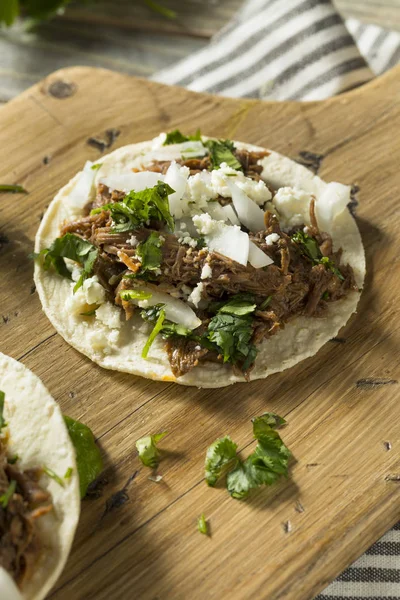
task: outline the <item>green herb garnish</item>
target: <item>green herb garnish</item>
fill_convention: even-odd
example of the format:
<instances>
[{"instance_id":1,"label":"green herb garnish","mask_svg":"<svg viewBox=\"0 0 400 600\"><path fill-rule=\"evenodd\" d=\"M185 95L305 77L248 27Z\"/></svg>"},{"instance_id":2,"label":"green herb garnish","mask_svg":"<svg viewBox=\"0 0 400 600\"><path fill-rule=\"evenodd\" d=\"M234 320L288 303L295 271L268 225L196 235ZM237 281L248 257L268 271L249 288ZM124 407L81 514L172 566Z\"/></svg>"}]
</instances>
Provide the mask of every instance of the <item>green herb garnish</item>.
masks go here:
<instances>
[{"instance_id":1,"label":"green herb garnish","mask_svg":"<svg viewBox=\"0 0 400 600\"><path fill-rule=\"evenodd\" d=\"M265 308L267 308L270 303L272 299L272 295L270 295L263 301L259 307L260 310L265 310Z\"/></svg>"},{"instance_id":2,"label":"green herb garnish","mask_svg":"<svg viewBox=\"0 0 400 600\"><path fill-rule=\"evenodd\" d=\"M93 164L91 167L92 170L96 170L100 169L100 168L102 165L102 163L96 163L98 164Z\"/></svg>"},{"instance_id":3,"label":"green herb garnish","mask_svg":"<svg viewBox=\"0 0 400 600\"><path fill-rule=\"evenodd\" d=\"M144 290L136 289L132 289L128 290L122 290L119 294L121 299L124 301L138 300L140 301L149 299L152 297L152 293Z\"/></svg>"},{"instance_id":4,"label":"green herb garnish","mask_svg":"<svg viewBox=\"0 0 400 600\"><path fill-rule=\"evenodd\" d=\"M20 455L16 454L12 456L7 458L7 462L12 465L17 464L15 463L19 460L19 456Z\"/></svg>"},{"instance_id":5,"label":"green herb garnish","mask_svg":"<svg viewBox=\"0 0 400 600\"><path fill-rule=\"evenodd\" d=\"M112 231L116 233L126 232L147 224L152 220L160 221L166 224L171 231L174 227L174 220L170 212L169 207L168 195L175 192L167 183L160 181L152 188L147 188L139 192L132 191L124 197L121 202L115 202L104 205L91 211L91 214L97 214L103 211L109 211L114 224Z\"/></svg>"},{"instance_id":6,"label":"green herb garnish","mask_svg":"<svg viewBox=\"0 0 400 600\"><path fill-rule=\"evenodd\" d=\"M315 265L319 264L323 264L326 268L330 270L341 280L345 279L340 271L328 257L324 257L321 252L318 243L316 239L308 235L299 229L291 238L300 248L301 252L311 260Z\"/></svg>"},{"instance_id":7,"label":"green herb garnish","mask_svg":"<svg viewBox=\"0 0 400 600\"><path fill-rule=\"evenodd\" d=\"M157 232L152 232L145 241L140 243L137 247L137 254L141 261L140 273L148 271L156 271L160 267L162 260L162 253L161 248L163 243L163 239Z\"/></svg>"},{"instance_id":8,"label":"green herb garnish","mask_svg":"<svg viewBox=\"0 0 400 600\"><path fill-rule=\"evenodd\" d=\"M2 391L0 391L0 431L1 433L1 429L5 427L8 424L5 422L4 415L5 394L3 391Z\"/></svg>"},{"instance_id":9,"label":"green herb garnish","mask_svg":"<svg viewBox=\"0 0 400 600\"><path fill-rule=\"evenodd\" d=\"M208 485L214 487L221 476L227 469L230 466L237 461L237 444L234 443L228 435L224 437L216 440L208 449L206 454L205 469L205 478Z\"/></svg>"},{"instance_id":10,"label":"green herb garnish","mask_svg":"<svg viewBox=\"0 0 400 600\"><path fill-rule=\"evenodd\" d=\"M66 471L66 473L64 475L64 479L70 479L71 476L73 472L73 468L71 467L69 467Z\"/></svg>"},{"instance_id":11,"label":"green herb garnish","mask_svg":"<svg viewBox=\"0 0 400 600\"><path fill-rule=\"evenodd\" d=\"M81 498L85 497L89 485L99 476L103 469L103 462L100 451L95 442L94 436L90 428L82 423L64 415L64 420L66 424L70 438L75 448L78 476L79 476L80 492ZM67 478L68 469L64 477ZM68 475L71 476L72 472Z\"/></svg>"},{"instance_id":12,"label":"green herb garnish","mask_svg":"<svg viewBox=\"0 0 400 600\"><path fill-rule=\"evenodd\" d=\"M15 480L11 480L11 481L5 493L0 496L0 505L1 505L3 509L7 508L9 502L15 492L17 483Z\"/></svg>"},{"instance_id":13,"label":"green herb garnish","mask_svg":"<svg viewBox=\"0 0 400 600\"><path fill-rule=\"evenodd\" d=\"M166 139L163 144L165 146L167 145L183 143L189 141L202 141L201 136L200 129L198 129L194 135L190 136L186 136L180 132L181 131L177 129L167 133Z\"/></svg>"},{"instance_id":14,"label":"green herb garnish","mask_svg":"<svg viewBox=\"0 0 400 600\"><path fill-rule=\"evenodd\" d=\"M212 169L218 169L222 163L226 163L230 167L236 170L242 171L243 169L241 164L234 154L235 147L232 141L228 140L208 140L203 144L209 149L210 158Z\"/></svg>"},{"instance_id":15,"label":"green herb garnish","mask_svg":"<svg viewBox=\"0 0 400 600\"><path fill-rule=\"evenodd\" d=\"M55 239L49 249L43 249L33 257L37 260L41 260L43 268L47 270L53 267L57 273L64 277L71 279L71 273L65 263L64 258L70 259L80 264L83 268L82 273L74 288L75 293L82 285L84 280L88 278L92 272L94 264L98 254L98 250L94 245L71 233L68 233L63 236Z\"/></svg>"},{"instance_id":16,"label":"green herb garnish","mask_svg":"<svg viewBox=\"0 0 400 600\"><path fill-rule=\"evenodd\" d=\"M142 358L146 359L148 355L149 350L155 339L158 334L162 329L165 318L165 313L164 309L161 309L158 316L156 323L145 344L142 351Z\"/></svg>"},{"instance_id":17,"label":"green herb garnish","mask_svg":"<svg viewBox=\"0 0 400 600\"><path fill-rule=\"evenodd\" d=\"M168 433L166 432L161 432L161 433L146 436L140 439L136 443L136 447L138 451L140 460L142 461L143 465L154 469L158 466L160 458L160 452L157 447L157 443Z\"/></svg>"},{"instance_id":18,"label":"green herb garnish","mask_svg":"<svg viewBox=\"0 0 400 600\"><path fill-rule=\"evenodd\" d=\"M223 356L223 361L239 365L244 372L254 363L257 352L256 346L251 343L251 339L253 334L253 320L252 315L256 307L255 303L244 295L237 295L218 309L217 314L209 321L207 339L215 345L217 352Z\"/></svg>"},{"instance_id":19,"label":"green herb garnish","mask_svg":"<svg viewBox=\"0 0 400 600\"><path fill-rule=\"evenodd\" d=\"M153 0L144 0L145 4L152 10L169 19L174 19L177 17L177 13L173 10L168 8L157 2Z\"/></svg>"},{"instance_id":20,"label":"green herb garnish","mask_svg":"<svg viewBox=\"0 0 400 600\"><path fill-rule=\"evenodd\" d=\"M21 185L5 184L0 184L0 192L19 193L28 193ZM1 13L0 15L0 23L1 21Z\"/></svg>"},{"instance_id":21,"label":"green herb garnish","mask_svg":"<svg viewBox=\"0 0 400 600\"><path fill-rule=\"evenodd\" d=\"M207 521L206 521L204 513L199 517L199 518L197 522L198 531L203 534L206 535L208 535L208 528Z\"/></svg>"},{"instance_id":22,"label":"green herb garnish","mask_svg":"<svg viewBox=\"0 0 400 600\"><path fill-rule=\"evenodd\" d=\"M59 476L51 469L46 466L43 466L43 472L58 483L61 487L64 487L64 483L63 479Z\"/></svg>"},{"instance_id":23,"label":"green herb garnish","mask_svg":"<svg viewBox=\"0 0 400 600\"><path fill-rule=\"evenodd\" d=\"M282 476L288 476L288 464L291 454L275 429L285 424L285 419L273 413L266 413L253 420L253 434L258 443L253 453L243 462L236 454L236 446L228 436L217 441L207 450L205 467L207 483L213 486L228 468L229 472L226 477L227 489L233 498L240 499L247 497L249 491L262 485L271 485Z\"/></svg>"}]
</instances>

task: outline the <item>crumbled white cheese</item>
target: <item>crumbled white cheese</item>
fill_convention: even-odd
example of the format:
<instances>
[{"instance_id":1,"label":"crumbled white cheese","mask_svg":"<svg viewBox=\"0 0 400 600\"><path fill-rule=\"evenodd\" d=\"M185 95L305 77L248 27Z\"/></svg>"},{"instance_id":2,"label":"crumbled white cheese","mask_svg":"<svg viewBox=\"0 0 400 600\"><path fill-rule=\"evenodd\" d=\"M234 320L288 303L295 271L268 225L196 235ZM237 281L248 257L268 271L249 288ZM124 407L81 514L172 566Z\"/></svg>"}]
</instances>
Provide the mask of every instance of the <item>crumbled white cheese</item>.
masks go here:
<instances>
[{"instance_id":1,"label":"crumbled white cheese","mask_svg":"<svg viewBox=\"0 0 400 600\"><path fill-rule=\"evenodd\" d=\"M259 205L263 205L266 201L270 200L272 196L270 191L263 180L256 181L249 177L246 177L242 171L237 171L229 166L225 163L222 163L219 169L216 169L211 172L211 184L214 192L224 197L231 197L231 194L228 183L233 182L246 193L246 195Z\"/></svg>"},{"instance_id":2,"label":"crumbled white cheese","mask_svg":"<svg viewBox=\"0 0 400 600\"><path fill-rule=\"evenodd\" d=\"M194 306L198 307L200 301L201 301L202 297L202 293L204 285L201 281L193 290L188 299L188 301L193 303L195 305Z\"/></svg>"},{"instance_id":3,"label":"crumbled white cheese","mask_svg":"<svg viewBox=\"0 0 400 600\"><path fill-rule=\"evenodd\" d=\"M167 135L165 132L163 132L156 137L152 139L152 143L151 145L153 150L163 147L163 145L166 139Z\"/></svg>"},{"instance_id":4,"label":"crumbled white cheese","mask_svg":"<svg viewBox=\"0 0 400 600\"><path fill-rule=\"evenodd\" d=\"M104 302L96 311L96 318L111 329L116 329L120 328L122 323L120 318L121 312L117 307L113 305L109 302Z\"/></svg>"},{"instance_id":5,"label":"crumbled white cheese","mask_svg":"<svg viewBox=\"0 0 400 600\"><path fill-rule=\"evenodd\" d=\"M208 263L205 263L203 266L200 277L201 279L202 280L210 278L212 275L212 269Z\"/></svg>"},{"instance_id":6,"label":"crumbled white cheese","mask_svg":"<svg viewBox=\"0 0 400 600\"><path fill-rule=\"evenodd\" d=\"M184 214L190 215L193 209L196 213L200 210L207 210L207 202L210 200L215 200L219 194L212 188L210 172L202 172L188 178L187 186L184 198L185 202L184 203L186 207Z\"/></svg>"},{"instance_id":7,"label":"crumbled white cheese","mask_svg":"<svg viewBox=\"0 0 400 600\"><path fill-rule=\"evenodd\" d=\"M271 233L265 237L265 241L267 245L273 245L273 243L277 242L280 238L279 234L275 233Z\"/></svg>"},{"instance_id":8,"label":"crumbled white cheese","mask_svg":"<svg viewBox=\"0 0 400 600\"><path fill-rule=\"evenodd\" d=\"M281 226L287 229L304 223L309 221L309 208L312 197L310 193L304 191L298 188L290 187L280 187L274 197L273 202L281 217Z\"/></svg>"},{"instance_id":9,"label":"crumbled white cheese","mask_svg":"<svg viewBox=\"0 0 400 600\"><path fill-rule=\"evenodd\" d=\"M127 243L133 247L136 247L138 243L138 240L136 236L132 235L128 240L127 238Z\"/></svg>"},{"instance_id":10,"label":"crumbled white cheese","mask_svg":"<svg viewBox=\"0 0 400 600\"><path fill-rule=\"evenodd\" d=\"M86 300L88 304L102 304L105 300L105 290L101 284L100 284L96 275L85 280L82 287Z\"/></svg>"},{"instance_id":11,"label":"crumbled white cheese","mask_svg":"<svg viewBox=\"0 0 400 600\"><path fill-rule=\"evenodd\" d=\"M189 233L186 231L177 230L175 233L178 239L178 243L188 245L194 249L197 245L197 240L191 237Z\"/></svg>"},{"instance_id":12,"label":"crumbled white cheese","mask_svg":"<svg viewBox=\"0 0 400 600\"><path fill-rule=\"evenodd\" d=\"M107 334L103 331L97 329L92 331L88 331L87 334L88 341L92 347L96 351L104 351L108 344Z\"/></svg>"},{"instance_id":13,"label":"crumbled white cheese","mask_svg":"<svg viewBox=\"0 0 400 600\"><path fill-rule=\"evenodd\" d=\"M72 292L73 284L71 284L71 295L67 297L65 304L65 308L67 312L73 315L78 316L85 312L87 312L89 309L83 289L81 288L74 294Z\"/></svg>"},{"instance_id":14,"label":"crumbled white cheese","mask_svg":"<svg viewBox=\"0 0 400 600\"><path fill-rule=\"evenodd\" d=\"M192 219L194 225L198 231L202 235L211 235L216 233L220 229L223 222L212 219L208 213L194 215Z\"/></svg>"}]
</instances>

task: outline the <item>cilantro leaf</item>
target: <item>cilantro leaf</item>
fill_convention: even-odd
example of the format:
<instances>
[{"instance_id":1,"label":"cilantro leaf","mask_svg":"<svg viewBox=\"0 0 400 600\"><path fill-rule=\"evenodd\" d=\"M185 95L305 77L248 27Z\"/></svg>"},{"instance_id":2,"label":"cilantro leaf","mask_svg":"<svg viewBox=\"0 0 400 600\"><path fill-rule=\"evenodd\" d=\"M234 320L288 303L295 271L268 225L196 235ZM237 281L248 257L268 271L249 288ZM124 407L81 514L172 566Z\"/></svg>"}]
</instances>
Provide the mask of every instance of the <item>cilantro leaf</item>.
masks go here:
<instances>
[{"instance_id":1,"label":"cilantro leaf","mask_svg":"<svg viewBox=\"0 0 400 600\"><path fill-rule=\"evenodd\" d=\"M243 171L242 165L233 153L235 149L233 142L229 140L207 140L204 144L209 150L209 152L212 169L218 169L222 163L226 163L230 167L236 170Z\"/></svg>"},{"instance_id":2,"label":"cilantro leaf","mask_svg":"<svg viewBox=\"0 0 400 600\"><path fill-rule=\"evenodd\" d=\"M156 220L166 224L171 231L174 227L174 220L170 212L168 196L175 191L166 183L160 181L152 188L147 188L138 192L132 191L124 197L121 202L115 202L104 205L91 211L91 214L97 214L103 211L109 211L114 222L113 231L117 233L129 231L146 224L151 220Z\"/></svg>"},{"instance_id":3,"label":"cilantro leaf","mask_svg":"<svg viewBox=\"0 0 400 600\"><path fill-rule=\"evenodd\" d=\"M252 319L248 315L240 316L228 314L224 314L219 312L210 321L208 327L208 339L217 346L217 350L223 357L223 362L230 362L233 364L250 366L254 361L257 351L251 340L253 334Z\"/></svg>"},{"instance_id":4,"label":"cilantro leaf","mask_svg":"<svg viewBox=\"0 0 400 600\"><path fill-rule=\"evenodd\" d=\"M0 192L21 193L28 193L21 185L15 184L0 184ZM1 14L0 16L0 24L1 22Z\"/></svg>"},{"instance_id":5,"label":"cilantro leaf","mask_svg":"<svg viewBox=\"0 0 400 600\"><path fill-rule=\"evenodd\" d=\"M0 430L6 426L6 423L4 417L4 411L5 397L5 393L2 391L0 391Z\"/></svg>"},{"instance_id":6,"label":"cilantro leaf","mask_svg":"<svg viewBox=\"0 0 400 600\"><path fill-rule=\"evenodd\" d=\"M330 270L341 280L345 279L341 272L335 265L331 259L322 255L318 243L316 239L306 234L303 231L299 230L290 238L300 247L301 252L310 259L315 264L324 264L326 268Z\"/></svg>"},{"instance_id":7,"label":"cilantro leaf","mask_svg":"<svg viewBox=\"0 0 400 600\"><path fill-rule=\"evenodd\" d=\"M124 301L137 300L146 300L151 298L153 293L142 290L136 289L130 289L128 290L122 290L119 294L120 298Z\"/></svg>"},{"instance_id":8,"label":"cilantro leaf","mask_svg":"<svg viewBox=\"0 0 400 600\"><path fill-rule=\"evenodd\" d=\"M190 136L186 136L179 131L181 130L176 129L166 134L166 138L163 144L164 146L173 144L177 144L182 143L188 141L202 141L201 136L200 129L198 129L194 135Z\"/></svg>"},{"instance_id":9,"label":"cilantro leaf","mask_svg":"<svg viewBox=\"0 0 400 600\"><path fill-rule=\"evenodd\" d=\"M0 505L1 505L3 509L7 508L9 502L15 492L17 484L16 480L11 480L11 481L5 493L0 496Z\"/></svg>"},{"instance_id":10,"label":"cilantro leaf","mask_svg":"<svg viewBox=\"0 0 400 600\"><path fill-rule=\"evenodd\" d=\"M161 329L157 332L160 333L164 339L166 339L174 335L186 337L192 337L192 330L187 328L182 325L164 319L162 323ZM157 304L144 309L141 311L141 315L144 320L149 322L153 322L158 320L160 316L161 311L165 306L165 304ZM199 336L195 336L196 341L200 340Z\"/></svg>"},{"instance_id":11,"label":"cilantro leaf","mask_svg":"<svg viewBox=\"0 0 400 600\"><path fill-rule=\"evenodd\" d=\"M273 413L266 413L253 419L253 433L258 442L256 448L244 462L236 454L237 447L228 436L217 441L207 450L206 461L206 480L209 485L214 485L221 475L223 469L230 469L226 477L227 488L232 497L236 499L245 499L251 490L264 485L272 485L282 476L288 476L288 465L291 453L285 445L276 429L287 422L283 418ZM230 440L224 454L224 446L219 447L225 440ZM207 473L208 461L212 459L211 467Z\"/></svg>"},{"instance_id":12,"label":"cilantro leaf","mask_svg":"<svg viewBox=\"0 0 400 600\"><path fill-rule=\"evenodd\" d=\"M205 478L208 485L214 487L225 470L237 460L236 452L237 450L237 444L234 443L229 436L225 436L225 437L217 439L207 450L205 464Z\"/></svg>"},{"instance_id":13,"label":"cilantro leaf","mask_svg":"<svg viewBox=\"0 0 400 600\"><path fill-rule=\"evenodd\" d=\"M71 274L65 263L64 258L70 259L82 265L83 269L81 277L74 287L74 292L81 287L83 282L91 273L98 254L98 249L90 243L76 235L68 233L63 236L55 239L49 249L44 249L35 256L35 259L41 260L43 268L47 270L52 267L62 276L71 279Z\"/></svg>"},{"instance_id":14,"label":"cilantro leaf","mask_svg":"<svg viewBox=\"0 0 400 600\"><path fill-rule=\"evenodd\" d=\"M149 435L137 440L136 445L139 455L140 460L142 461L143 465L151 468L155 468L158 466L160 458L160 452L157 447L157 443L168 433L166 431L158 434L153 435Z\"/></svg>"},{"instance_id":15,"label":"cilantro leaf","mask_svg":"<svg viewBox=\"0 0 400 600\"><path fill-rule=\"evenodd\" d=\"M157 232L152 232L146 240L138 245L137 250L137 254L141 260L141 265L140 272L141 274L146 271L155 271L160 267L162 260L162 253L161 248L163 243L163 239Z\"/></svg>"},{"instance_id":16,"label":"cilantro leaf","mask_svg":"<svg viewBox=\"0 0 400 600\"><path fill-rule=\"evenodd\" d=\"M100 474L103 469L103 462L100 451L95 442L94 436L90 428L82 423L64 415L64 420L66 424L70 438L75 448L77 467L79 477L80 491L81 498L85 497L88 487Z\"/></svg>"},{"instance_id":17,"label":"cilantro leaf","mask_svg":"<svg viewBox=\"0 0 400 600\"><path fill-rule=\"evenodd\" d=\"M242 316L249 314L254 312L256 308L256 304L254 301L254 297L250 294L238 294L234 296L227 302L220 307L219 312L233 315Z\"/></svg>"},{"instance_id":18,"label":"cilantro leaf","mask_svg":"<svg viewBox=\"0 0 400 600\"><path fill-rule=\"evenodd\" d=\"M208 526L204 513L199 517L197 524L199 532L205 535L208 535Z\"/></svg>"}]
</instances>

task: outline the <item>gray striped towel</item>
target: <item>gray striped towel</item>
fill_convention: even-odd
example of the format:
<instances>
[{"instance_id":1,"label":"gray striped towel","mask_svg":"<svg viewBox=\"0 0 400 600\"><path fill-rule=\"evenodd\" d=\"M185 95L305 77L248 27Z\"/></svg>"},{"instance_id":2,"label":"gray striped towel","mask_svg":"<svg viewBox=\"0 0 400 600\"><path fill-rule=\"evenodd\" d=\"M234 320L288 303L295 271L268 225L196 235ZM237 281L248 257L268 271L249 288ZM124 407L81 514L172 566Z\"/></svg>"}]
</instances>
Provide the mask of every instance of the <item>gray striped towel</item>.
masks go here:
<instances>
[{"instance_id":1,"label":"gray striped towel","mask_svg":"<svg viewBox=\"0 0 400 600\"><path fill-rule=\"evenodd\" d=\"M184 86L194 91L215 93L235 97L253 97L278 100L319 100L345 91L364 83L393 66L400 60L400 34L350 19L344 22L329 0L249 0L230 23L203 49L180 62L156 74L153 79L160 82ZM398 524L341 575L318 596L316 600L400 600L400 524Z\"/></svg>"}]
</instances>

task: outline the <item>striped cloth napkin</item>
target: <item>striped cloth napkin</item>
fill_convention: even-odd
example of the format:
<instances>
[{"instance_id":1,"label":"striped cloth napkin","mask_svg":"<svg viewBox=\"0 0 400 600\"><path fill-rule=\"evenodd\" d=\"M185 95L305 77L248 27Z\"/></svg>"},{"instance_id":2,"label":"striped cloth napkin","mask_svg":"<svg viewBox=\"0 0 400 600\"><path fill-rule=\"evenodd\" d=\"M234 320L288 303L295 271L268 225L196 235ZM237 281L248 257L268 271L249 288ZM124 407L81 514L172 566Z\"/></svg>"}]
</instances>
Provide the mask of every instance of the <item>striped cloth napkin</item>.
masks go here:
<instances>
[{"instance_id":1,"label":"striped cloth napkin","mask_svg":"<svg viewBox=\"0 0 400 600\"><path fill-rule=\"evenodd\" d=\"M400 62L400 34L350 19L344 22L329 0L248 0L236 16L205 48L174 65L154 75L153 79L162 83L179 85L198 92L207 92L234 97L247 97L278 100L320 100L343 92L365 83ZM400 522L320 594L316 600L400 600Z\"/></svg>"}]
</instances>

